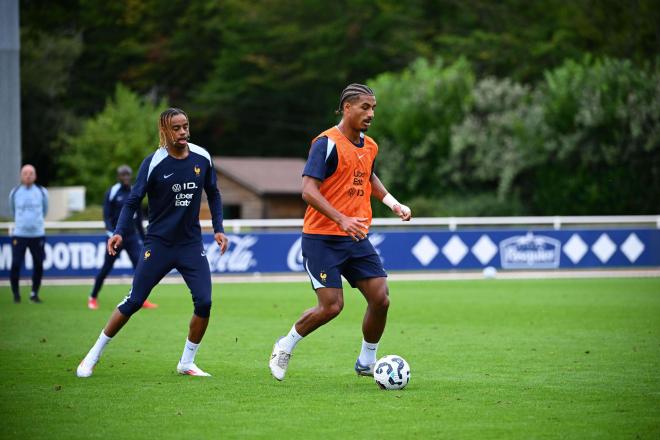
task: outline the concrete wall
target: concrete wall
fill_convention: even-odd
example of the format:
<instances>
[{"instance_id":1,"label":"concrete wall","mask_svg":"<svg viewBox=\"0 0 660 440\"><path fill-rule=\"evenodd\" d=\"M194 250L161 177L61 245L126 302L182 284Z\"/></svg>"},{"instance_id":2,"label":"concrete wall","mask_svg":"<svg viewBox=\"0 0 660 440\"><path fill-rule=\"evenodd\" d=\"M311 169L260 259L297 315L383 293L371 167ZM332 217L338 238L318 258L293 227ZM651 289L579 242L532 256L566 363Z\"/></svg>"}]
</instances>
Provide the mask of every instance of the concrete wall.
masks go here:
<instances>
[{"instance_id":1,"label":"concrete wall","mask_svg":"<svg viewBox=\"0 0 660 440\"><path fill-rule=\"evenodd\" d=\"M273 196L268 196L265 198L266 208L266 218L303 218L307 205L302 199L300 195L294 194L293 195Z\"/></svg>"},{"instance_id":2,"label":"concrete wall","mask_svg":"<svg viewBox=\"0 0 660 440\"><path fill-rule=\"evenodd\" d=\"M20 107L20 83L19 60L20 41L19 34L19 9L18 0L0 0L0 131L2 135L0 139L0 217L9 217L9 208L8 195L11 189L19 183L19 170L21 163L21 130Z\"/></svg>"}]
</instances>

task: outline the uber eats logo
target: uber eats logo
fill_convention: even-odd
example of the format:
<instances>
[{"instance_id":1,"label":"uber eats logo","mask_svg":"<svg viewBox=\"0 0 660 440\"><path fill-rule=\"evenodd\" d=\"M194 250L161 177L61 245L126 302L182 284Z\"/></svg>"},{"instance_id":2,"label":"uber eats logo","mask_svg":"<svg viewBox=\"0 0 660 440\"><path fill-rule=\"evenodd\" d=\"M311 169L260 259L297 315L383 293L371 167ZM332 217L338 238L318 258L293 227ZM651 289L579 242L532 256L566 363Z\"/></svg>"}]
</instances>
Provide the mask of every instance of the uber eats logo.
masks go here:
<instances>
[{"instance_id":1,"label":"uber eats logo","mask_svg":"<svg viewBox=\"0 0 660 440\"><path fill-rule=\"evenodd\" d=\"M189 206L195 194L191 192L183 192L181 191L194 190L198 188L196 182L187 182L182 184L174 184L172 187L172 192L176 193L175 200L175 206L182 206L186 207Z\"/></svg>"}]
</instances>

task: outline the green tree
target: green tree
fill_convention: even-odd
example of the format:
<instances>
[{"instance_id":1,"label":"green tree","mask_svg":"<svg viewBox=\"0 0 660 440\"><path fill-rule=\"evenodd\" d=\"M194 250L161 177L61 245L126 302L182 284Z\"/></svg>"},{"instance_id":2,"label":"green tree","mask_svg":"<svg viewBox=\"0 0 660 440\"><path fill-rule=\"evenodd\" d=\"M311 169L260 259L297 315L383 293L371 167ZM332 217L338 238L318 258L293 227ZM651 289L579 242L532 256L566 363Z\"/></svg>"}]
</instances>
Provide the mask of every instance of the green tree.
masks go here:
<instances>
[{"instance_id":1,"label":"green tree","mask_svg":"<svg viewBox=\"0 0 660 440\"><path fill-rule=\"evenodd\" d=\"M193 115L202 122L202 136L209 138L215 133L219 149L225 154L276 155L302 156L306 154L311 138L337 120L334 114L340 92L350 82L361 82L383 71L403 68L415 57L416 43L419 39L414 22L422 15L418 2L408 4L393 0L370 1L366 0L330 2L319 0L276 0L254 3L232 0L223 3L225 20L219 26L223 44L213 61L213 68L208 80L198 88L194 100Z\"/></svg>"},{"instance_id":2,"label":"green tree","mask_svg":"<svg viewBox=\"0 0 660 440\"><path fill-rule=\"evenodd\" d=\"M21 32L21 111L22 133L22 156L24 162L33 164L37 169L40 182L47 184L55 175L52 158L58 153L58 139L61 133L72 132L77 126L78 120L72 108L67 105L67 93L70 86L74 63L82 51L82 41L80 35L66 32L56 34L25 28Z\"/></svg>"},{"instance_id":3,"label":"green tree","mask_svg":"<svg viewBox=\"0 0 660 440\"><path fill-rule=\"evenodd\" d=\"M543 213L610 214L635 213L657 213L657 203L660 198L660 71L658 65L641 69L626 60L586 58L580 62L568 61L558 68L548 72L541 87L544 98L544 110L547 123L554 135L548 145L551 151L544 165L530 172L526 179L525 196L534 211Z\"/></svg>"},{"instance_id":4,"label":"green tree","mask_svg":"<svg viewBox=\"0 0 660 440\"><path fill-rule=\"evenodd\" d=\"M660 35L657 24L660 20L660 9L656 0L636 0L625 2L614 0L548 0L531 2L524 0L503 0L499 1L465 0L460 2L429 2L426 8L426 34L434 51L450 61L465 56L472 62L476 72L481 77L493 75L531 83L542 78L544 71L558 66L566 59L580 59L584 53L630 59L639 66L658 53L657 49L660 45Z\"/></svg>"},{"instance_id":5,"label":"green tree","mask_svg":"<svg viewBox=\"0 0 660 440\"><path fill-rule=\"evenodd\" d=\"M97 203L101 201L106 190L116 180L116 168L122 164L128 164L137 172L143 158L158 147L158 120L160 112L168 106L165 101L154 104L140 97L122 85L117 85L113 99L108 100L102 112L84 122L80 134L64 136L65 151L59 157L60 180L66 184L87 186L87 200Z\"/></svg>"},{"instance_id":6,"label":"green tree","mask_svg":"<svg viewBox=\"0 0 660 440\"><path fill-rule=\"evenodd\" d=\"M514 197L515 180L523 172L545 161L547 157L546 149L550 134L546 123L540 95L529 86L515 83L508 79L498 79L491 77L478 81L472 92L472 105L469 112L461 123L452 128L451 151L448 162L450 178L458 187L480 191L496 188L497 199L501 201Z\"/></svg>"},{"instance_id":7,"label":"green tree","mask_svg":"<svg viewBox=\"0 0 660 440\"><path fill-rule=\"evenodd\" d=\"M450 183L447 179L447 160L449 156L452 126L461 122L472 98L471 94L475 79L469 64L464 58L447 65L439 58L432 63L420 58L400 73L385 73L368 82L377 95L376 119L369 134L374 136L380 147L377 162L377 174L390 187L403 197L410 198L419 196L437 197L446 193Z\"/></svg>"},{"instance_id":8,"label":"green tree","mask_svg":"<svg viewBox=\"0 0 660 440\"><path fill-rule=\"evenodd\" d=\"M657 66L641 68L627 60L585 58L581 62L569 61L547 73L544 80L531 85L491 77L475 82L466 63L461 61L446 67L421 60L399 74L383 74L370 82L378 95L377 121L371 130L382 147L378 162L378 174L393 191L407 198L415 209L419 206L423 215L590 214L656 213L660 192L660 75Z\"/></svg>"}]
</instances>

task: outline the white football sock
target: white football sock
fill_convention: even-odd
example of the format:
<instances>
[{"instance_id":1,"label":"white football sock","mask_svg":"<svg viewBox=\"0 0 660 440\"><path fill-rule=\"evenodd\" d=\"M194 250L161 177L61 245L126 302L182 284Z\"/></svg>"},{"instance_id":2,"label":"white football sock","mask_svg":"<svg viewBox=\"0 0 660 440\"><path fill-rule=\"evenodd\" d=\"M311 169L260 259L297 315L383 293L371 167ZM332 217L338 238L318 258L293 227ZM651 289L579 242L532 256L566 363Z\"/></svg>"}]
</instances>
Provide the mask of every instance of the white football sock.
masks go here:
<instances>
[{"instance_id":1,"label":"white football sock","mask_svg":"<svg viewBox=\"0 0 660 440\"><path fill-rule=\"evenodd\" d=\"M366 366L373 364L376 360L376 356L378 345L378 343L372 343L366 342L363 338L361 351L359 356L358 361L361 365Z\"/></svg>"},{"instance_id":2,"label":"white football sock","mask_svg":"<svg viewBox=\"0 0 660 440\"><path fill-rule=\"evenodd\" d=\"M180 361L181 364L186 365L194 362L195 356L201 342L196 344L191 342L187 339L184 348Z\"/></svg>"},{"instance_id":3,"label":"white football sock","mask_svg":"<svg viewBox=\"0 0 660 440\"><path fill-rule=\"evenodd\" d=\"M277 342L280 349L288 353L292 352L296 345L303 337L297 332L294 324L288 334Z\"/></svg>"},{"instance_id":4,"label":"white football sock","mask_svg":"<svg viewBox=\"0 0 660 440\"><path fill-rule=\"evenodd\" d=\"M86 362L90 362L94 365L98 361L105 347L112 339L104 334L103 330L96 342L87 355L84 360Z\"/></svg>"}]
</instances>

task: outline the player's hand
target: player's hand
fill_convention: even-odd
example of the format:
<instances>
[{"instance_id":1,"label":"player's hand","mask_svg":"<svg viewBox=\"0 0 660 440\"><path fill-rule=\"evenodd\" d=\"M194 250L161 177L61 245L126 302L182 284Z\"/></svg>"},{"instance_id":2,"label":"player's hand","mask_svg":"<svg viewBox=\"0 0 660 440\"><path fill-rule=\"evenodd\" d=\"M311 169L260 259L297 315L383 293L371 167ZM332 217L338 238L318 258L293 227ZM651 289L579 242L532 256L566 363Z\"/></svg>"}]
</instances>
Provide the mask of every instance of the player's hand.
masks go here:
<instances>
[{"instance_id":1,"label":"player's hand","mask_svg":"<svg viewBox=\"0 0 660 440\"><path fill-rule=\"evenodd\" d=\"M402 221L408 221L412 218L412 214L410 209L407 205L397 204L393 206L392 211L402 219Z\"/></svg>"},{"instance_id":2,"label":"player's hand","mask_svg":"<svg viewBox=\"0 0 660 440\"><path fill-rule=\"evenodd\" d=\"M117 254L117 250L121 247L123 240L121 236L117 234L115 234L108 240L107 244L107 248L108 252L111 256L115 256Z\"/></svg>"},{"instance_id":3,"label":"player's hand","mask_svg":"<svg viewBox=\"0 0 660 440\"><path fill-rule=\"evenodd\" d=\"M341 230L345 232L356 241L357 241L367 238L367 229L365 224L368 220L367 218L357 217L353 217L343 216L338 223Z\"/></svg>"},{"instance_id":4,"label":"player's hand","mask_svg":"<svg viewBox=\"0 0 660 440\"><path fill-rule=\"evenodd\" d=\"M229 241L228 237L223 233L219 232L214 234L214 238L216 242L219 246L221 251L221 255L224 254L228 247Z\"/></svg>"}]
</instances>

